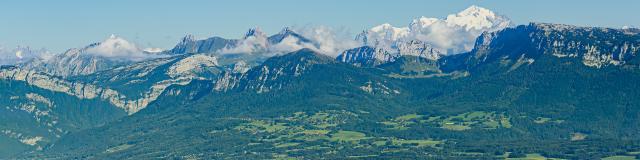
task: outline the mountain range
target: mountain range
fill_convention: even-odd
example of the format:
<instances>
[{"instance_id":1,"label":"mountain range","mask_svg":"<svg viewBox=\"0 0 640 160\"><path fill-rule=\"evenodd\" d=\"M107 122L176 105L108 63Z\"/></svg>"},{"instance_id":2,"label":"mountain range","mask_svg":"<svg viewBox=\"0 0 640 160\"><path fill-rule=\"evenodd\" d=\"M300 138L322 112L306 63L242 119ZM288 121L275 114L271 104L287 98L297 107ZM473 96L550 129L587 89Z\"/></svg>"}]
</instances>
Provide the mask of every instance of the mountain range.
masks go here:
<instances>
[{"instance_id":1,"label":"mountain range","mask_svg":"<svg viewBox=\"0 0 640 160\"><path fill-rule=\"evenodd\" d=\"M364 31L354 38L360 45L327 55L323 42L287 27L270 37L258 28L251 29L239 40L216 37L200 39L188 34L172 49L156 52L149 52L117 36L111 36L104 41L45 58L35 58L12 66L0 66L0 159L288 159L487 159L524 158L594 159L614 156L631 157L640 155L640 85L640 30L632 28L581 27L563 24L535 23L514 26L509 19L484 8L472 6L465 10L442 19L422 17L412 21L408 27L394 27L386 23Z\"/></svg>"}]
</instances>

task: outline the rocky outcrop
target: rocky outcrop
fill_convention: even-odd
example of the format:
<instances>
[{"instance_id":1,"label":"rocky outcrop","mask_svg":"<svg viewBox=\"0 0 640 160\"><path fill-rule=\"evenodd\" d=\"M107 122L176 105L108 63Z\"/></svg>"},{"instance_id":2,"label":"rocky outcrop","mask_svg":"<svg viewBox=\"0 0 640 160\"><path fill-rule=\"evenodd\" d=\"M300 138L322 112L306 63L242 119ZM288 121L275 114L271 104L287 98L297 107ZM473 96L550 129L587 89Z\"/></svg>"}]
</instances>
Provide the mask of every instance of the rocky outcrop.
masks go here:
<instances>
[{"instance_id":1,"label":"rocky outcrop","mask_svg":"<svg viewBox=\"0 0 640 160\"><path fill-rule=\"evenodd\" d=\"M483 61L490 61L504 57L512 59L517 59L524 55L529 58L534 58L540 55L550 55L559 58L574 58L579 60L585 65L590 67L599 68L610 66L617 66L625 64L636 57L640 54L640 35L628 32L622 29L618 29L591 27L581 27L559 24L537 23L532 23L528 25L522 25L514 28L510 28L497 32L485 33L478 38L475 49L473 51L476 63L480 63Z\"/></svg>"},{"instance_id":2,"label":"rocky outcrop","mask_svg":"<svg viewBox=\"0 0 640 160\"><path fill-rule=\"evenodd\" d=\"M132 114L146 107L151 102L158 98L158 97L166 87L174 84L185 85L189 83L191 79L187 78L183 78L171 79L159 82L150 87L148 91L144 92L142 96L138 98L131 97L130 98L113 89L101 87L95 85L69 81L63 79L38 72L16 68L6 68L1 70L0 71L0 79L3 79L19 81L23 81L30 85L51 91L64 93L82 99L98 99L107 101L113 105L126 111L127 113Z\"/></svg>"}]
</instances>

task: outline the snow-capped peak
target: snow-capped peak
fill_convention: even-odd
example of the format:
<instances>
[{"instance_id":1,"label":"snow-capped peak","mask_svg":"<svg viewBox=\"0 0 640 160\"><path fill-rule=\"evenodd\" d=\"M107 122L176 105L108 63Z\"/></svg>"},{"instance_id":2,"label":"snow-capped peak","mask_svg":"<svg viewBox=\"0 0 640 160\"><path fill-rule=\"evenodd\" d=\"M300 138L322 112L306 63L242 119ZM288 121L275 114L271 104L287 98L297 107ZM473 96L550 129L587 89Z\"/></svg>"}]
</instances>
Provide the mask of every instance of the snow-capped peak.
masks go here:
<instances>
[{"instance_id":1,"label":"snow-capped peak","mask_svg":"<svg viewBox=\"0 0 640 160\"><path fill-rule=\"evenodd\" d=\"M457 14L457 15L464 16L468 16L473 15L471 16L488 15L495 15L492 11L485 8L480 7L476 5L473 5L458 13Z\"/></svg>"},{"instance_id":2,"label":"snow-capped peak","mask_svg":"<svg viewBox=\"0 0 640 160\"><path fill-rule=\"evenodd\" d=\"M423 28L421 27L429 26L441 20L437 19L438 18L432 18L421 16L423 17L417 18L419 19L414 19L410 25L408 25L413 27L416 26Z\"/></svg>"},{"instance_id":3,"label":"snow-capped peak","mask_svg":"<svg viewBox=\"0 0 640 160\"><path fill-rule=\"evenodd\" d=\"M490 28L504 28L510 25L511 21L507 18L496 14L491 10L474 5L456 14L452 14L447 16L448 17L444 20L450 25L463 26L467 30L473 30L471 29L480 30Z\"/></svg>"},{"instance_id":4,"label":"snow-capped peak","mask_svg":"<svg viewBox=\"0 0 640 160\"><path fill-rule=\"evenodd\" d=\"M424 17L425 16L412 20L408 27L395 27L387 23L373 27L357 37L364 45L372 46L378 48L383 48L387 50L397 50L393 45L399 41L408 42L414 40L418 40L427 43L440 53L445 54L452 54L470 51L473 47L475 40L481 33L494 31L503 29L511 25L511 21L507 18L499 15L490 10L473 5L458 13L449 15L443 19Z\"/></svg>"},{"instance_id":5,"label":"snow-capped peak","mask_svg":"<svg viewBox=\"0 0 640 160\"><path fill-rule=\"evenodd\" d=\"M384 24L376 26L370 29L374 32L382 33L385 35L382 35L392 40L396 40L401 37L407 36L408 35L410 30L406 27L402 27L398 28L399 27L394 27L390 24L388 23L384 23Z\"/></svg>"},{"instance_id":6,"label":"snow-capped peak","mask_svg":"<svg viewBox=\"0 0 640 160\"><path fill-rule=\"evenodd\" d=\"M389 49L390 51L391 44L395 41L408 36L411 30L407 27L395 27L388 23L383 24L379 25L372 28L367 32L363 33L365 35L360 35L356 38L362 38L360 41L364 42L364 45Z\"/></svg>"}]
</instances>

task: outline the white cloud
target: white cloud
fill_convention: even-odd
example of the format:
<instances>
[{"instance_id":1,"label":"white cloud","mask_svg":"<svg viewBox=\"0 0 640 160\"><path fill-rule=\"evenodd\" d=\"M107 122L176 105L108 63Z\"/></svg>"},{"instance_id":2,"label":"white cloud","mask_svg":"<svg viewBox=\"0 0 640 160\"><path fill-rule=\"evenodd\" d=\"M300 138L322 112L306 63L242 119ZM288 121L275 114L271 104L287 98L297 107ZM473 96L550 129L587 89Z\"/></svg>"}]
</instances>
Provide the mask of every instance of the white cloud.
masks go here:
<instances>
[{"instance_id":1,"label":"white cloud","mask_svg":"<svg viewBox=\"0 0 640 160\"><path fill-rule=\"evenodd\" d=\"M406 27L394 27L389 24L383 24L370 29L358 37L360 41L366 42L366 45L374 46L392 50L393 42L400 41L419 40L430 44L444 53L451 49L455 53L460 53L468 51L472 49L476 39L481 33L495 31L503 29L511 25L511 21L506 17L498 15L487 9L475 6L472 6L456 14L449 15L444 19L422 17L414 20Z\"/></svg>"},{"instance_id":2,"label":"white cloud","mask_svg":"<svg viewBox=\"0 0 640 160\"><path fill-rule=\"evenodd\" d=\"M314 26L310 27L304 27L299 29L299 33L304 37L309 39L317 44L318 47L312 48L321 53L334 57L341 53L343 51L347 49L358 47L360 44L354 40L352 35L344 29L335 29L330 27L324 26Z\"/></svg>"},{"instance_id":3,"label":"white cloud","mask_svg":"<svg viewBox=\"0 0 640 160\"><path fill-rule=\"evenodd\" d=\"M316 47L311 44L305 43L300 43L300 41L298 38L291 36L287 36L289 37L284 38L281 42L274 45L270 46L270 50L274 51L275 52L289 52L305 48L314 48Z\"/></svg>"},{"instance_id":4,"label":"white cloud","mask_svg":"<svg viewBox=\"0 0 640 160\"><path fill-rule=\"evenodd\" d=\"M143 51L150 53L158 53L163 51L166 49L160 48L145 48Z\"/></svg>"},{"instance_id":5,"label":"white cloud","mask_svg":"<svg viewBox=\"0 0 640 160\"><path fill-rule=\"evenodd\" d=\"M149 54L145 53L144 51L135 44L128 41L120 37L114 36L116 35L111 35L110 37L97 45L87 48L84 52L88 54L119 60L124 60L137 61L144 60L150 58L157 58L159 55Z\"/></svg>"},{"instance_id":6,"label":"white cloud","mask_svg":"<svg viewBox=\"0 0 640 160\"><path fill-rule=\"evenodd\" d=\"M12 65L20 63L26 62L35 58L45 58L50 57L54 54L52 54L44 48L40 49L33 49L29 47L23 47L19 46L15 48L11 49L0 46L0 65Z\"/></svg>"},{"instance_id":7,"label":"white cloud","mask_svg":"<svg viewBox=\"0 0 640 160\"><path fill-rule=\"evenodd\" d=\"M47 51L43 53L38 56L39 58L45 61L47 61L56 55L57 54L52 53L48 51Z\"/></svg>"},{"instance_id":8,"label":"white cloud","mask_svg":"<svg viewBox=\"0 0 640 160\"><path fill-rule=\"evenodd\" d=\"M262 51L267 48L267 40L266 36L259 35L257 36L251 36L241 40L233 47L231 47L223 48L220 52L224 54L241 53L251 53L255 52Z\"/></svg>"},{"instance_id":9,"label":"white cloud","mask_svg":"<svg viewBox=\"0 0 640 160\"><path fill-rule=\"evenodd\" d=\"M300 27L292 30L312 42L306 42L294 36L287 36L278 43L273 44L269 44L266 34L263 33L257 28L254 35L246 37L238 41L238 43L231 47L224 48L217 52L224 54L249 53L257 53L268 54L268 56L292 52L300 49L307 48L317 51L317 52L331 56L336 56L344 50L356 47L360 44L351 38L350 34L339 32L329 27L323 26L315 26L311 27Z\"/></svg>"},{"instance_id":10,"label":"white cloud","mask_svg":"<svg viewBox=\"0 0 640 160\"><path fill-rule=\"evenodd\" d=\"M247 53L262 52L266 50L268 45L267 35L266 34L262 32L260 28L250 29L246 34L244 38L239 40L236 44L232 46L228 46L220 50L219 52L223 54L228 54Z\"/></svg>"},{"instance_id":11,"label":"white cloud","mask_svg":"<svg viewBox=\"0 0 640 160\"><path fill-rule=\"evenodd\" d=\"M16 51L15 54L18 59L23 59L24 57L23 56L23 52L19 50L20 51Z\"/></svg>"},{"instance_id":12,"label":"white cloud","mask_svg":"<svg viewBox=\"0 0 640 160\"><path fill-rule=\"evenodd\" d=\"M164 50L160 48L150 48L142 49L137 45L122 38L112 35L110 37L94 46L87 47L82 54L94 55L116 60L136 61L145 60L151 58L157 58L164 57L161 55L149 53L157 53ZM0 65L11 65L26 62L36 58L46 61L50 59L56 55L43 48L44 49L33 49L29 47L21 47L19 46L13 49L9 49L5 47L0 46Z\"/></svg>"}]
</instances>

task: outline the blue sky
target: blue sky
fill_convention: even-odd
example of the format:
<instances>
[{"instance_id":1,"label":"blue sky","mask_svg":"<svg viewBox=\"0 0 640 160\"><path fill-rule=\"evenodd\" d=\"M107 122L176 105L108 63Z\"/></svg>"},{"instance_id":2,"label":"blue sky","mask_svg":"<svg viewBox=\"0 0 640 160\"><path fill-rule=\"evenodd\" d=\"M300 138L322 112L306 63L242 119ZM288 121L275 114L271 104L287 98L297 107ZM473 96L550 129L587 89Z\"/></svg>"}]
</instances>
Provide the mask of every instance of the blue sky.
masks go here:
<instances>
[{"instance_id":1,"label":"blue sky","mask_svg":"<svg viewBox=\"0 0 640 160\"><path fill-rule=\"evenodd\" d=\"M570 24L582 26L602 26L607 27L640 26L639 9L640 1L636 0L617 1L565 0L546 0L526 1L504 0L456 0L438 1L416 0L388 0L384 1L368 0L318 0L314 1L300 0L235 0L231 1L197 0L105 0L101 1L75 0L2 0L0 4L0 45L13 48L17 45L26 45L39 48L44 47L56 52L61 52L69 48L78 47L103 40L111 34L115 34L147 47L171 48L184 34L191 33L202 38L216 35L229 38L238 38L249 28L258 26L271 35L285 26L304 26L323 25L355 33L382 23L390 23L396 26L405 26L413 19L421 16L442 18L449 14L456 13L472 5L478 5L510 18L517 24L524 24L530 22L546 22Z\"/></svg>"}]
</instances>

